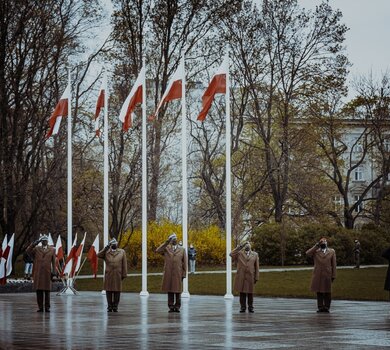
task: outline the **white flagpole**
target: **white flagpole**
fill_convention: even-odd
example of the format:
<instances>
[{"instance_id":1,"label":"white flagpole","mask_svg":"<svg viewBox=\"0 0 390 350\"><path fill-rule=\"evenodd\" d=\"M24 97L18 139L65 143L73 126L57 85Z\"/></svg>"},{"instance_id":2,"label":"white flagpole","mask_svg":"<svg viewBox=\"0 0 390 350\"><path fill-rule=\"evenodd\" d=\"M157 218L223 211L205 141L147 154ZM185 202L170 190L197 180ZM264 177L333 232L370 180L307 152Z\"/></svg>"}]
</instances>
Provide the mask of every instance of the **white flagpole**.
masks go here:
<instances>
[{"instance_id":1,"label":"white flagpole","mask_svg":"<svg viewBox=\"0 0 390 350\"><path fill-rule=\"evenodd\" d=\"M226 150L226 293L224 297L227 299L233 299L232 288L232 261L230 256L231 248L231 189L231 131L230 108L230 65L228 53L227 49L226 56L228 63L228 67L226 75L226 93L225 97L226 109L226 128L225 132L226 146L225 144Z\"/></svg>"},{"instance_id":2,"label":"white flagpole","mask_svg":"<svg viewBox=\"0 0 390 350\"><path fill-rule=\"evenodd\" d=\"M103 129L104 137L103 143L104 147L104 220L103 243L105 247L108 243L108 237L109 215L109 183L108 170L109 166L108 151L108 91L107 76L107 72L105 72L103 77L104 95L104 125Z\"/></svg>"},{"instance_id":3,"label":"white flagpole","mask_svg":"<svg viewBox=\"0 0 390 350\"><path fill-rule=\"evenodd\" d=\"M187 189L187 128L186 105L186 91L185 87L186 83L185 74L185 68L184 49L183 51L181 61L183 71L182 84L182 100L181 98L182 106L182 143L181 147L182 155L182 230L183 246L185 250L188 258L188 212ZM186 276L183 281L183 288L182 297L189 298L190 294L188 288L188 269L187 267Z\"/></svg>"},{"instance_id":4,"label":"white flagpole","mask_svg":"<svg viewBox=\"0 0 390 350\"><path fill-rule=\"evenodd\" d=\"M71 78L70 69L68 69L68 84L70 90L68 100L68 124L67 122L68 130L68 137L67 141L68 147L67 151L68 155L67 160L67 251L69 255L72 245L72 125L71 102L72 97L71 84Z\"/></svg>"},{"instance_id":5,"label":"white flagpole","mask_svg":"<svg viewBox=\"0 0 390 350\"><path fill-rule=\"evenodd\" d=\"M109 92L108 91L107 72L105 71L103 76L104 96L104 104L103 137L103 146L104 148L103 152L104 160L103 158L104 172L104 176L103 180L104 184L104 198L103 229L103 245L104 247L108 245L109 213L109 183L108 170L109 166L108 151L108 96ZM105 274L106 264L104 261L103 266L103 277ZM102 290L102 294L105 294L105 290Z\"/></svg>"},{"instance_id":6,"label":"white flagpole","mask_svg":"<svg viewBox=\"0 0 390 350\"><path fill-rule=\"evenodd\" d=\"M148 296L149 294L147 288L147 147L147 133L146 126L147 122L146 115L146 73L145 58L143 58L144 77L142 83L142 289L139 296Z\"/></svg>"}]
</instances>

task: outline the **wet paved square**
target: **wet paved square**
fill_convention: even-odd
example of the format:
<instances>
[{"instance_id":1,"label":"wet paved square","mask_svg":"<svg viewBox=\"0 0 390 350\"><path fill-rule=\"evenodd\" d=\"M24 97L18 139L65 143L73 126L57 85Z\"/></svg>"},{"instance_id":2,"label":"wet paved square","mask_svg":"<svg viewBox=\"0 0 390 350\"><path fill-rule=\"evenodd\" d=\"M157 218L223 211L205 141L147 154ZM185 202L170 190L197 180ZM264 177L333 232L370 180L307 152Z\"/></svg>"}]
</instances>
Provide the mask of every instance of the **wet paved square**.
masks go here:
<instances>
[{"instance_id":1,"label":"wet paved square","mask_svg":"<svg viewBox=\"0 0 390 350\"><path fill-rule=\"evenodd\" d=\"M238 299L226 300L221 296L193 296L189 299L183 299L181 313L168 313L166 295L152 294L147 298L131 293L122 293L118 313L106 313L105 296L95 292L82 292L77 296L57 296L53 292L51 313L37 313L34 293L0 295L0 349L98 349L102 348L123 349L260 349L390 349L390 303L378 302L333 301L331 314L316 314L316 300L300 299L268 298L255 297L255 314L240 314Z\"/></svg>"}]
</instances>

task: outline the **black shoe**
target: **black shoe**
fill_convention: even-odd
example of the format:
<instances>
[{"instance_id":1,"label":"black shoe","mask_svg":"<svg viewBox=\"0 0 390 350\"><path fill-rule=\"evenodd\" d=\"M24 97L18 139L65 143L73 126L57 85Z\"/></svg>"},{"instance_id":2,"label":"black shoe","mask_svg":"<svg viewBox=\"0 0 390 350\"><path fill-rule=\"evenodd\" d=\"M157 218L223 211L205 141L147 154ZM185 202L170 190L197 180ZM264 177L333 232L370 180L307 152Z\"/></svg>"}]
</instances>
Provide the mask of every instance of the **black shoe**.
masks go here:
<instances>
[{"instance_id":1,"label":"black shoe","mask_svg":"<svg viewBox=\"0 0 390 350\"><path fill-rule=\"evenodd\" d=\"M180 309L178 308L174 308L174 312L179 313L180 313Z\"/></svg>"},{"instance_id":2,"label":"black shoe","mask_svg":"<svg viewBox=\"0 0 390 350\"><path fill-rule=\"evenodd\" d=\"M252 308L251 308L247 310L251 313L254 313L254 309Z\"/></svg>"},{"instance_id":3,"label":"black shoe","mask_svg":"<svg viewBox=\"0 0 390 350\"><path fill-rule=\"evenodd\" d=\"M111 311L115 312L118 312L118 309L115 308Z\"/></svg>"},{"instance_id":4,"label":"black shoe","mask_svg":"<svg viewBox=\"0 0 390 350\"><path fill-rule=\"evenodd\" d=\"M326 313L330 313L329 309L328 308L324 308L322 312Z\"/></svg>"},{"instance_id":5,"label":"black shoe","mask_svg":"<svg viewBox=\"0 0 390 350\"><path fill-rule=\"evenodd\" d=\"M43 309L38 309L37 312L43 312Z\"/></svg>"},{"instance_id":6,"label":"black shoe","mask_svg":"<svg viewBox=\"0 0 390 350\"><path fill-rule=\"evenodd\" d=\"M112 308L108 307L107 310L107 312L112 312L114 310Z\"/></svg>"},{"instance_id":7,"label":"black shoe","mask_svg":"<svg viewBox=\"0 0 390 350\"><path fill-rule=\"evenodd\" d=\"M246 309L240 309L240 313L245 313Z\"/></svg>"},{"instance_id":8,"label":"black shoe","mask_svg":"<svg viewBox=\"0 0 390 350\"><path fill-rule=\"evenodd\" d=\"M168 312L170 313L175 312L175 309L174 308L170 308Z\"/></svg>"},{"instance_id":9,"label":"black shoe","mask_svg":"<svg viewBox=\"0 0 390 350\"><path fill-rule=\"evenodd\" d=\"M45 309L45 312L50 313L50 309Z\"/></svg>"}]
</instances>

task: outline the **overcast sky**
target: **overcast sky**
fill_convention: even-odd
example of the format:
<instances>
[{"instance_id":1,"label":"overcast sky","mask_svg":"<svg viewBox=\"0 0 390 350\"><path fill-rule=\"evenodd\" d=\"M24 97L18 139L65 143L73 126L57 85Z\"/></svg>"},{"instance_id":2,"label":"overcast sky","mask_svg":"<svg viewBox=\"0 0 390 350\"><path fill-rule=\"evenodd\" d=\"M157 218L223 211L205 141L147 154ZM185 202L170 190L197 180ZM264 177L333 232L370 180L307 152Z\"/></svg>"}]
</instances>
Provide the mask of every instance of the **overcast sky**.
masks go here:
<instances>
[{"instance_id":1,"label":"overcast sky","mask_svg":"<svg viewBox=\"0 0 390 350\"><path fill-rule=\"evenodd\" d=\"M331 7L340 9L343 14L343 22L349 29L346 35L346 51L350 61L353 65L350 69L350 80L359 75L368 75L371 71L374 77L378 77L383 73L390 70L390 0L329 0ZM303 7L313 9L322 1L319 0L298 0Z\"/></svg>"}]
</instances>

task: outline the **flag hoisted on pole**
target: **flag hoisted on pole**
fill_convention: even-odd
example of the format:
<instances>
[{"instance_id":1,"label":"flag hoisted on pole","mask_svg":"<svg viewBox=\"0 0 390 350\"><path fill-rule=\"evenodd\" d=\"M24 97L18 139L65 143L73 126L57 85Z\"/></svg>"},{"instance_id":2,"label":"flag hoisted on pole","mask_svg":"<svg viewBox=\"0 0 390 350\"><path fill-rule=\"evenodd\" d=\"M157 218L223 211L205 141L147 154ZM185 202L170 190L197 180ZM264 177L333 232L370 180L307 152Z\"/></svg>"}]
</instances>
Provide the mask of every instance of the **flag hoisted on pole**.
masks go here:
<instances>
[{"instance_id":1,"label":"flag hoisted on pole","mask_svg":"<svg viewBox=\"0 0 390 350\"><path fill-rule=\"evenodd\" d=\"M95 239L89 250L87 254L87 257L90 263L93 275L96 280L96 278L98 267L98 259L97 254L99 251L99 234L98 234Z\"/></svg>"},{"instance_id":2,"label":"flag hoisted on pole","mask_svg":"<svg viewBox=\"0 0 390 350\"><path fill-rule=\"evenodd\" d=\"M56 269L59 274L62 274L61 270L61 266L60 261L64 258L64 254L62 244L61 236L59 235L58 235L55 247L56 263Z\"/></svg>"},{"instance_id":3,"label":"flag hoisted on pole","mask_svg":"<svg viewBox=\"0 0 390 350\"><path fill-rule=\"evenodd\" d=\"M95 122L95 132L96 136L100 136L100 128L99 119L100 113L102 108L105 107L105 96L106 84L107 80L105 76L104 75L101 87L99 91L95 112L94 118Z\"/></svg>"},{"instance_id":4,"label":"flag hoisted on pole","mask_svg":"<svg viewBox=\"0 0 390 350\"><path fill-rule=\"evenodd\" d=\"M230 256L231 248L231 197L231 132L230 109L230 88L229 63L228 49L227 51L224 60L214 76L212 78L205 92L202 97L202 109L197 119L201 121L204 121L215 97L215 94L224 92L226 108L225 107L226 119L225 135L226 169L226 250L226 293L224 297L227 299L233 299L232 288L232 261Z\"/></svg>"},{"instance_id":5,"label":"flag hoisted on pole","mask_svg":"<svg viewBox=\"0 0 390 350\"><path fill-rule=\"evenodd\" d=\"M85 243L86 234L85 232L83 239L75 252L74 256L73 261L71 272L71 277L74 278L80 267L81 262L81 258L83 251L83 250Z\"/></svg>"},{"instance_id":6,"label":"flag hoisted on pole","mask_svg":"<svg viewBox=\"0 0 390 350\"><path fill-rule=\"evenodd\" d=\"M58 134L59 128L63 117L68 116L68 115L70 111L69 106L69 102L71 99L71 94L70 79L68 83L68 84L60 99L55 108L49 120L49 130L47 133L46 138L48 138L54 135Z\"/></svg>"},{"instance_id":7,"label":"flag hoisted on pole","mask_svg":"<svg viewBox=\"0 0 390 350\"><path fill-rule=\"evenodd\" d=\"M132 126L132 119L134 110L137 104L143 103L143 91L143 87L145 83L145 65L141 70L133 87L122 106L119 116L120 121L123 123L123 130L126 131Z\"/></svg>"},{"instance_id":8,"label":"flag hoisted on pole","mask_svg":"<svg viewBox=\"0 0 390 350\"><path fill-rule=\"evenodd\" d=\"M174 74L170 80L166 89L160 101L154 114L149 118L154 119L157 117L159 111L163 104L173 100L182 98L182 84L184 77L184 67L182 63L180 61L179 65Z\"/></svg>"},{"instance_id":9,"label":"flag hoisted on pole","mask_svg":"<svg viewBox=\"0 0 390 350\"><path fill-rule=\"evenodd\" d=\"M7 235L5 235L1 249L0 266L0 285L5 285L7 280L7 276L11 275L12 269L12 261L14 246L14 238L15 234L13 234L10 239L11 240L7 240Z\"/></svg>"}]
</instances>

